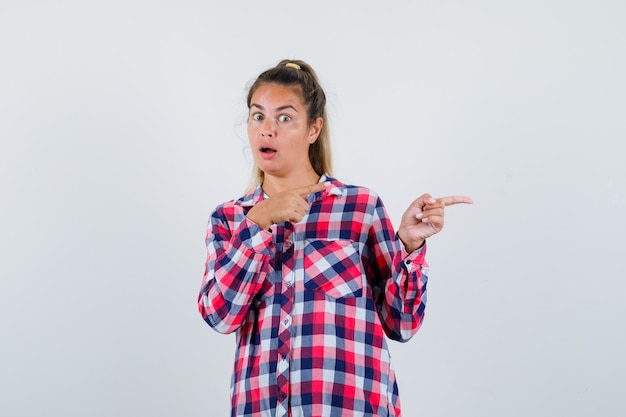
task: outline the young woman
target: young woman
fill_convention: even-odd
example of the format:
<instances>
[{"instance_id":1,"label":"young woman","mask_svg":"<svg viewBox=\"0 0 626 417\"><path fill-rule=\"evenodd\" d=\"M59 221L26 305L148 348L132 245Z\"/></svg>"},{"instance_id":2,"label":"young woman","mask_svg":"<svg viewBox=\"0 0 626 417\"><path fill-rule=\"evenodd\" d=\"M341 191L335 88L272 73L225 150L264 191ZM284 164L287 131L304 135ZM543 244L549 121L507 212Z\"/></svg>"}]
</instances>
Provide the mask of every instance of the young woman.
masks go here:
<instances>
[{"instance_id":1,"label":"young woman","mask_svg":"<svg viewBox=\"0 0 626 417\"><path fill-rule=\"evenodd\" d=\"M325 416L401 416L398 390L385 335L394 340L407 341L416 333L424 316L427 271L425 239L442 230L445 206L460 203L472 203L470 197L454 196L435 199L426 193L413 201L403 216L396 235L380 198L367 188L344 184L331 176L329 135L326 123L325 95L312 68L303 61L286 60L259 75L248 93L248 135L254 159L254 188L241 198L218 205L211 217L206 239L208 258L199 298L199 309L206 322L219 333L237 332L237 347L231 385L232 416Z\"/></svg>"}]
</instances>

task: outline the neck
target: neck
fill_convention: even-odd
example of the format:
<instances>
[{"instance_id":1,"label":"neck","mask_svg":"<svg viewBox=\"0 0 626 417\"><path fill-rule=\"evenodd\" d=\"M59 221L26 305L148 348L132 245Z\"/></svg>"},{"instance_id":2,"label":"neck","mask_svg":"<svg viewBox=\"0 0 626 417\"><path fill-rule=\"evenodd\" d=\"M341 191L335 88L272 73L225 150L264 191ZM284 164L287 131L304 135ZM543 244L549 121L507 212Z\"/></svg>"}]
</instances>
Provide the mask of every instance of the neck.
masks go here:
<instances>
[{"instance_id":1,"label":"neck","mask_svg":"<svg viewBox=\"0 0 626 417\"><path fill-rule=\"evenodd\" d=\"M304 175L282 177L265 174L262 186L265 193L269 196L288 190L299 188L311 185L319 182L320 176L312 169Z\"/></svg>"}]
</instances>

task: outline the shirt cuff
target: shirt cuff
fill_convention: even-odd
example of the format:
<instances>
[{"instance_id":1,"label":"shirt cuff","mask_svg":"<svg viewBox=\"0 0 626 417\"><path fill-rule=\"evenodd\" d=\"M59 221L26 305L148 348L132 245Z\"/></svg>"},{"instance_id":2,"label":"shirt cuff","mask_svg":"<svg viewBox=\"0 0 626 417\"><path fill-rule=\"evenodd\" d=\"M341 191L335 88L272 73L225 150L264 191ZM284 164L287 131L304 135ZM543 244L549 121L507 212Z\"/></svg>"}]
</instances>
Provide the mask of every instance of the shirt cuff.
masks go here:
<instances>
[{"instance_id":1,"label":"shirt cuff","mask_svg":"<svg viewBox=\"0 0 626 417\"><path fill-rule=\"evenodd\" d=\"M425 259L426 251L426 241L424 241L424 244L419 248L409 254L406 250L404 246L400 240L401 250L401 260L407 272L412 272L420 268L423 264Z\"/></svg>"},{"instance_id":2,"label":"shirt cuff","mask_svg":"<svg viewBox=\"0 0 626 417\"><path fill-rule=\"evenodd\" d=\"M236 239L240 240L242 244L251 250L257 253L262 253L267 255L271 255L270 251L273 246L273 235L270 231L265 230L246 217L235 233Z\"/></svg>"}]
</instances>

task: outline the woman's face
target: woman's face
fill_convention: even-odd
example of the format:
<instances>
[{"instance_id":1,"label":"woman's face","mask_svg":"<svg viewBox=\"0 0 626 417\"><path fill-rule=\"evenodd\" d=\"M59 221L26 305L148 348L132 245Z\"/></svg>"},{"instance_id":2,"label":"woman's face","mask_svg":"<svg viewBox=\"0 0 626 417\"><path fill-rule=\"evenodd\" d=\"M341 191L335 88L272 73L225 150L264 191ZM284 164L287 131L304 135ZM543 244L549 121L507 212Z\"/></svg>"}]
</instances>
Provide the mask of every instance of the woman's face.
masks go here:
<instances>
[{"instance_id":1,"label":"woman's face","mask_svg":"<svg viewBox=\"0 0 626 417\"><path fill-rule=\"evenodd\" d=\"M288 176L310 174L312 168L308 154L309 146L317 139L323 122L321 118L316 119L313 123L309 123L306 109L302 101L300 91L297 87L274 84L262 84L256 90L251 97L248 121L248 135L253 156L258 167L267 175L284 177Z\"/></svg>"}]
</instances>

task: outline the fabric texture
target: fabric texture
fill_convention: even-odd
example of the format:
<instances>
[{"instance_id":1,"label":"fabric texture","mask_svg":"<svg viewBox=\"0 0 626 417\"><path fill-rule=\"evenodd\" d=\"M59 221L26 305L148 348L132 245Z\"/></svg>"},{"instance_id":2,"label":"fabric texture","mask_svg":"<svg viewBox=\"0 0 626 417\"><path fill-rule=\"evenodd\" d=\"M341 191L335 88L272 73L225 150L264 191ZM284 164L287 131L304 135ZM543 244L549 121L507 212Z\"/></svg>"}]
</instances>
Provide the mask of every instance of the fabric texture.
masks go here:
<instances>
[{"instance_id":1,"label":"fabric texture","mask_svg":"<svg viewBox=\"0 0 626 417\"><path fill-rule=\"evenodd\" d=\"M265 197L260 186L238 200L222 204L212 213L207 232L206 242L208 253L205 272L198 301L203 319L219 333L236 332L236 353L231 385L232 417L401 416L398 389L385 336L404 343L415 334L422 322L426 300L427 268L425 246L408 255L394 231L382 202L374 192L364 187L351 186L324 175L319 181L331 184L325 190L308 196L310 208L304 219L296 224L285 222L264 230L246 217L247 211Z\"/></svg>"}]
</instances>

